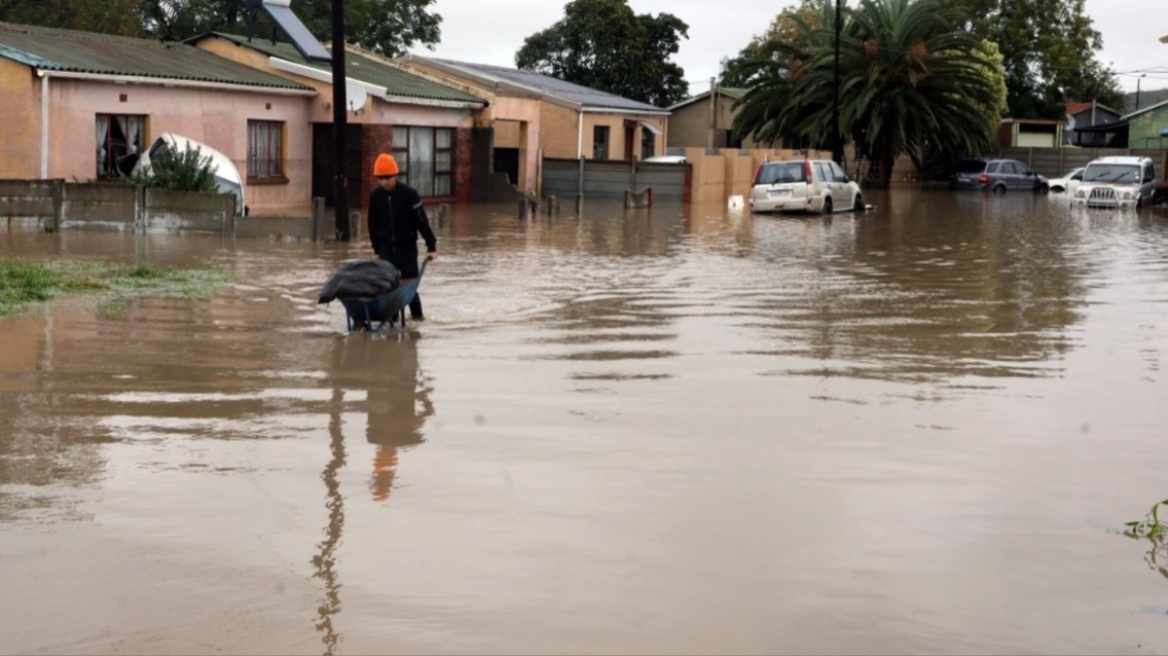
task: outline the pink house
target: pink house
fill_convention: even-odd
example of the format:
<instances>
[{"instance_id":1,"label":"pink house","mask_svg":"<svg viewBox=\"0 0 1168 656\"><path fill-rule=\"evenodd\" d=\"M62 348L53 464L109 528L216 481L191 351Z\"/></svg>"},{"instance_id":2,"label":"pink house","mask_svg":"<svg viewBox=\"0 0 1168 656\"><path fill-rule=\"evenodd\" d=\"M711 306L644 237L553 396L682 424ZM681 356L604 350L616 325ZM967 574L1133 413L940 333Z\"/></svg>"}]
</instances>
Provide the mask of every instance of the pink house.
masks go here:
<instances>
[{"instance_id":1,"label":"pink house","mask_svg":"<svg viewBox=\"0 0 1168 656\"><path fill-rule=\"evenodd\" d=\"M175 132L225 153L245 177L247 201L253 216L308 216L311 210L312 136L309 119L316 88L252 68L189 45L0 22L0 102L6 121L5 137L0 142L0 178L101 180L115 177L119 157L148 146L160 133Z\"/></svg>"}]
</instances>

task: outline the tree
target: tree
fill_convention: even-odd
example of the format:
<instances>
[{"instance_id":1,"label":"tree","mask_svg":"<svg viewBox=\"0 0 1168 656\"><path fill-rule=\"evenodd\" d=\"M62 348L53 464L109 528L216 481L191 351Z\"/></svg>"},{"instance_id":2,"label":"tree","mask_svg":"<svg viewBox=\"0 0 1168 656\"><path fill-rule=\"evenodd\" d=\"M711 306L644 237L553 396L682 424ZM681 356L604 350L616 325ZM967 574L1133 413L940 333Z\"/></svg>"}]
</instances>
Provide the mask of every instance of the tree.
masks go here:
<instances>
[{"instance_id":1,"label":"tree","mask_svg":"<svg viewBox=\"0 0 1168 656\"><path fill-rule=\"evenodd\" d=\"M344 0L346 42L386 56L399 56L418 43L431 48L439 42L441 17L430 10L437 0ZM182 40L212 31L246 34L249 29L245 0L139 0L143 31L157 39ZM293 9L314 37L322 41L331 41L331 20L332 0L298 0ZM256 22L255 33L261 35L273 34L274 27L262 15Z\"/></svg>"},{"instance_id":2,"label":"tree","mask_svg":"<svg viewBox=\"0 0 1168 656\"><path fill-rule=\"evenodd\" d=\"M680 38L688 38L688 25L669 13L636 15L625 0L575 0L565 6L565 17L549 28L528 37L516 55L516 65L521 68L661 107L672 105L688 96L688 88L682 68L668 60L679 51Z\"/></svg>"},{"instance_id":3,"label":"tree","mask_svg":"<svg viewBox=\"0 0 1168 656\"><path fill-rule=\"evenodd\" d=\"M877 186L888 187L896 157L906 152L921 169L931 151L941 149L964 153L977 153L989 146L998 117L993 110L1000 104L1000 93L987 69L993 65L992 53L984 51L981 40L960 28L961 15L943 0L884 0L880 2L865 1L857 9L845 9L841 42L839 94L840 131L850 137L858 154L875 164ZM789 134L806 136L820 147L829 146L835 93L834 60L834 8L824 1L818 13L807 18L794 16L796 42L769 42L760 56L749 61L743 75L757 75L760 82L738 101L739 110L734 133L765 141Z\"/></svg>"},{"instance_id":4,"label":"tree","mask_svg":"<svg viewBox=\"0 0 1168 656\"><path fill-rule=\"evenodd\" d=\"M137 11L140 0L0 0L0 21L22 24L90 31L125 36L140 36L140 25Z\"/></svg>"},{"instance_id":5,"label":"tree","mask_svg":"<svg viewBox=\"0 0 1168 656\"><path fill-rule=\"evenodd\" d=\"M949 0L954 6L965 10L970 18L966 25L979 36L997 43L1004 56L1010 116L1021 118L1065 118L1065 102L1096 100L1112 107L1122 105L1122 94L1113 72L1092 58L1102 49L1102 36L1093 28L1091 18L1084 13L1084 0Z\"/></svg>"},{"instance_id":6,"label":"tree","mask_svg":"<svg viewBox=\"0 0 1168 656\"><path fill-rule=\"evenodd\" d=\"M762 73L757 68L749 66L749 62L774 54L771 43L794 43L803 38L805 26L810 25L822 27L818 22L821 18L822 2L815 0L801 0L799 5L786 8L774 18L763 35L756 35L736 56L723 59L719 82L720 86L743 88L752 86L757 80L750 76Z\"/></svg>"}]
</instances>

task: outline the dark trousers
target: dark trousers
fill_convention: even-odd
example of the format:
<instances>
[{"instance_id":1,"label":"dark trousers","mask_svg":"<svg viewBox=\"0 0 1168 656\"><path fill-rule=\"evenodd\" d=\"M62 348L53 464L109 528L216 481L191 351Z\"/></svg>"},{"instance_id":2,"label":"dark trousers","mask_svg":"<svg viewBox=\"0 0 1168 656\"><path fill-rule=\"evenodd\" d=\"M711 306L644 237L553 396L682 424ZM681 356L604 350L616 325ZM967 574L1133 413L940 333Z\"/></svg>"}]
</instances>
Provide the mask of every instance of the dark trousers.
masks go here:
<instances>
[{"instance_id":1,"label":"dark trousers","mask_svg":"<svg viewBox=\"0 0 1168 656\"><path fill-rule=\"evenodd\" d=\"M398 250L394 249L380 254L381 259L388 261L400 271L403 279L415 278L419 277L418 255L417 250ZM415 293L414 299L409 304L411 318L416 319L423 316L422 302L419 294Z\"/></svg>"}]
</instances>

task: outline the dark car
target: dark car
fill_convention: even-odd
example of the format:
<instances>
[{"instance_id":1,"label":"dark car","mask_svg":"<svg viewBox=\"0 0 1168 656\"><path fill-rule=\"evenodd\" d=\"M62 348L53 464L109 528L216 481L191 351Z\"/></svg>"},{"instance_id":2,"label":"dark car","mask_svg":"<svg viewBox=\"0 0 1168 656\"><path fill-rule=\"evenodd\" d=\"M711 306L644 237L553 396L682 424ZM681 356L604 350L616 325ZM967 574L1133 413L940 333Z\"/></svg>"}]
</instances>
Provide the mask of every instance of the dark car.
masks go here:
<instances>
[{"instance_id":1,"label":"dark car","mask_svg":"<svg viewBox=\"0 0 1168 656\"><path fill-rule=\"evenodd\" d=\"M950 189L968 189L1001 193L1011 189L1022 189L1044 193L1049 191L1049 184L1046 178L1036 173L1020 161L1007 159L968 159L959 161L950 179L949 185Z\"/></svg>"}]
</instances>

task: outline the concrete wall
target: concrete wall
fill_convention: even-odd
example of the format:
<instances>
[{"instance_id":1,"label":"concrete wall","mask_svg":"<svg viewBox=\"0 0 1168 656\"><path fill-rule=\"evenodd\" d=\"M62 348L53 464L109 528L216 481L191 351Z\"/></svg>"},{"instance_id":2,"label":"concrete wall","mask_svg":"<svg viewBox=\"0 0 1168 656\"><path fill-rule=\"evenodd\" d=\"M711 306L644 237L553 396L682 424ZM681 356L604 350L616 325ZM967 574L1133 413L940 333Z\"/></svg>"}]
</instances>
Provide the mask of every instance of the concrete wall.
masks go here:
<instances>
[{"instance_id":1,"label":"concrete wall","mask_svg":"<svg viewBox=\"0 0 1168 656\"><path fill-rule=\"evenodd\" d=\"M233 234L235 214L234 196L228 195L169 191L132 185L93 183L75 183L56 180L0 180L0 216L10 224L21 224L44 230L71 229L108 230L131 232L203 232L217 234Z\"/></svg>"},{"instance_id":2,"label":"concrete wall","mask_svg":"<svg viewBox=\"0 0 1168 656\"><path fill-rule=\"evenodd\" d=\"M783 149L720 149L686 148L683 153L692 167L691 202L696 203L724 201L731 195L747 195L752 185L754 171L765 161L815 159L830 159L830 153L821 151L799 151Z\"/></svg>"},{"instance_id":3,"label":"concrete wall","mask_svg":"<svg viewBox=\"0 0 1168 656\"><path fill-rule=\"evenodd\" d=\"M543 164L542 195L555 196L562 201L574 198L579 193L583 193L585 198L622 199L628 191L636 193L652 187L654 199L681 201L686 199L688 164L668 164L578 159L552 159L544 158Z\"/></svg>"}]
</instances>

